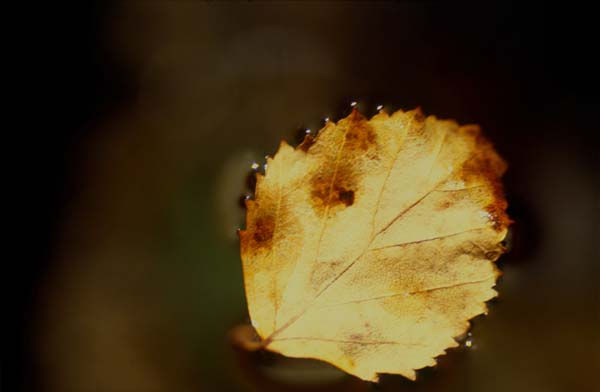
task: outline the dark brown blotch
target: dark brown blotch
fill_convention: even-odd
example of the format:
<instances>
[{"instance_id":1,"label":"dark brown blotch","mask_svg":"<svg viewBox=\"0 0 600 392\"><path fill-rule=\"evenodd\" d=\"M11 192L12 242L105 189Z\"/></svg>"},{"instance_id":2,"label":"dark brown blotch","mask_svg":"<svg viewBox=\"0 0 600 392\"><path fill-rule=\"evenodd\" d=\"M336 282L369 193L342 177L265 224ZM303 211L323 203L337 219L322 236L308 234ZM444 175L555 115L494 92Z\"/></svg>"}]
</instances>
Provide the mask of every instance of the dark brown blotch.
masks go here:
<instances>
[{"instance_id":1,"label":"dark brown blotch","mask_svg":"<svg viewBox=\"0 0 600 392\"><path fill-rule=\"evenodd\" d=\"M272 241L275 225L274 218L270 215L265 216L261 216L257 218L255 223L254 230L252 236L254 244L255 249L271 248Z\"/></svg>"},{"instance_id":2,"label":"dark brown blotch","mask_svg":"<svg viewBox=\"0 0 600 392\"><path fill-rule=\"evenodd\" d=\"M341 207L345 208L354 204L356 199L357 175L349 164L340 164L336 171L332 170L315 173L311 179L310 183L311 191L311 203L314 210L320 215L337 207Z\"/></svg>"},{"instance_id":3,"label":"dark brown blotch","mask_svg":"<svg viewBox=\"0 0 600 392\"><path fill-rule=\"evenodd\" d=\"M342 202L347 206L353 205L354 201L354 191L352 190L339 189L338 192L338 199Z\"/></svg>"}]
</instances>

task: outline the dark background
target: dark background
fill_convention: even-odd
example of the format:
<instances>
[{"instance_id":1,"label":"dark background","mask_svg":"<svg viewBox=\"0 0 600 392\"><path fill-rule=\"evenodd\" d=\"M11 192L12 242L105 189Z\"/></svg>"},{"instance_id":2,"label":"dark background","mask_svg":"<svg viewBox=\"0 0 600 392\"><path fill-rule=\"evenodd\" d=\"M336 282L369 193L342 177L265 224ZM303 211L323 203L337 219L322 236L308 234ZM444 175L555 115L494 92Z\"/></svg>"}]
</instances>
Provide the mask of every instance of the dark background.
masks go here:
<instances>
[{"instance_id":1,"label":"dark background","mask_svg":"<svg viewBox=\"0 0 600 392\"><path fill-rule=\"evenodd\" d=\"M600 206L598 172L597 22L591 9L573 3L557 6L510 3L284 3L105 2L82 5L57 5L28 9L19 20L19 48L26 115L21 119L24 141L17 150L20 185L22 236L26 242L5 277L5 296L11 310L3 348L2 389L66 391L255 390L297 386L309 371L317 374L315 384L369 391L370 386L305 364L283 363L293 375L283 383L277 357L245 357L228 346L227 330L247 320L235 231L244 221L238 202L251 163L273 153L281 137L295 143L297 131L306 126L317 130L323 117L341 118L353 99L370 115L380 103L390 110L421 106L425 112L464 123L479 123L510 166L505 183L514 225L512 251L501 259L500 298L492 303L489 316L474 320L473 348L454 350L434 369L421 371L416 385L394 376L384 377L380 390L593 391L600 362L600 318L598 233Z\"/></svg>"}]
</instances>

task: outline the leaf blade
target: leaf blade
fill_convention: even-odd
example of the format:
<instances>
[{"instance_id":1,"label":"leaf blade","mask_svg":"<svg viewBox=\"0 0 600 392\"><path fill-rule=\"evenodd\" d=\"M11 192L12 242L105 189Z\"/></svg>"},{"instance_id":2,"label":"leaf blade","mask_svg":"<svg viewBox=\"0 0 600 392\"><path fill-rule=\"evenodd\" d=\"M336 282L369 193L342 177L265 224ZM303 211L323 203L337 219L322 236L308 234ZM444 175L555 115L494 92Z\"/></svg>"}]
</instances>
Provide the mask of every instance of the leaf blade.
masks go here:
<instances>
[{"instance_id":1,"label":"leaf blade","mask_svg":"<svg viewBox=\"0 0 600 392\"><path fill-rule=\"evenodd\" d=\"M435 364L434 358L456 344L453 338L467 330L469 319L486 311L485 302L498 294L492 288L499 273L492 263L504 250L500 243L504 238L510 221L505 212L506 205L499 179L507 166L474 126L459 126L455 123L421 115L420 111L380 113L368 121L355 110L351 115L335 124L330 122L316 137L294 149L284 144L269 164L267 174L257 184L256 202L249 204L246 229L240 233L245 284L250 314L265 348L293 357L312 357L327 361L365 380L377 380L377 373L396 373L414 379L414 369ZM263 253L254 241L262 216L274 215L275 219L268 249ZM375 348L377 342L393 342L403 350ZM328 342L323 347L306 341ZM385 363L392 354L395 365ZM259 327L266 322L271 327Z\"/></svg>"}]
</instances>

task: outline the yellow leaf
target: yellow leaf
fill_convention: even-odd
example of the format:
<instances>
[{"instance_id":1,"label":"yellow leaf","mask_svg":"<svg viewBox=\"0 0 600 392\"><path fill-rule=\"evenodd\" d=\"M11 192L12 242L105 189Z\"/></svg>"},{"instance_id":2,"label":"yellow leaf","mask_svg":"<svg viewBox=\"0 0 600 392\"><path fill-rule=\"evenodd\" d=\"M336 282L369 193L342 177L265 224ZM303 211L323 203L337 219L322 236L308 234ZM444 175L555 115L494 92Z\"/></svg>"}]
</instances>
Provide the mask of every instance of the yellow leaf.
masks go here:
<instances>
[{"instance_id":1,"label":"yellow leaf","mask_svg":"<svg viewBox=\"0 0 600 392\"><path fill-rule=\"evenodd\" d=\"M337 123L328 122L315 139L308 135L296 150L283 141L276 155L268 159L265 176L258 173L255 198L247 202L246 230L240 232L245 289L251 321L262 341L256 346L292 357L314 358L326 361L364 380L377 381L379 373L400 374L414 381L415 369L435 365L435 357L458 345L454 338L468 330L469 319L486 311L485 302L498 294L493 288L499 273L493 263L505 249L501 245L510 222L499 179L507 166L480 133L478 126L458 126L455 122L423 116L419 110L389 114L381 112L368 120L355 110Z\"/></svg>"}]
</instances>

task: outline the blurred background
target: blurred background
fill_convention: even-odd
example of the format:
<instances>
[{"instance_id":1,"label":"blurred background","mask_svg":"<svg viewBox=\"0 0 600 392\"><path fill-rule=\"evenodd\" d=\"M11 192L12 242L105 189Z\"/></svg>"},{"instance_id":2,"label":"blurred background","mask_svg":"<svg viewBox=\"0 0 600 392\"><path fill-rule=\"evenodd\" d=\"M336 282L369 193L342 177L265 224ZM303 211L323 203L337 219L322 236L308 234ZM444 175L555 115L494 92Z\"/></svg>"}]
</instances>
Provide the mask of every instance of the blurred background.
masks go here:
<instances>
[{"instance_id":1,"label":"blurred background","mask_svg":"<svg viewBox=\"0 0 600 392\"><path fill-rule=\"evenodd\" d=\"M396 2L127 2L45 5L27 10L19 21L25 75L21 82L27 95L26 139L18 160L25 208L19 210L28 242L4 278L5 298L12 308L4 335L2 370L3 391L260 391L264 390L445 391L597 391L600 362L599 228L598 121L597 62L593 12L573 5L543 6L509 2L450 3ZM368 385L319 363L235 351L228 339L230 328L248 322L236 231L244 222L240 198L252 192L248 177L252 162L262 163L282 139L296 144L305 128L319 129L325 116L337 120L348 113L351 100L370 116L381 103L389 111L422 107L425 113L466 123L478 123L510 166L504 181L514 221L510 253L501 258L500 297L491 303L489 315L474 320L469 343L441 358L437 367L419 371L416 384L397 376L385 376L379 386Z\"/></svg>"}]
</instances>

